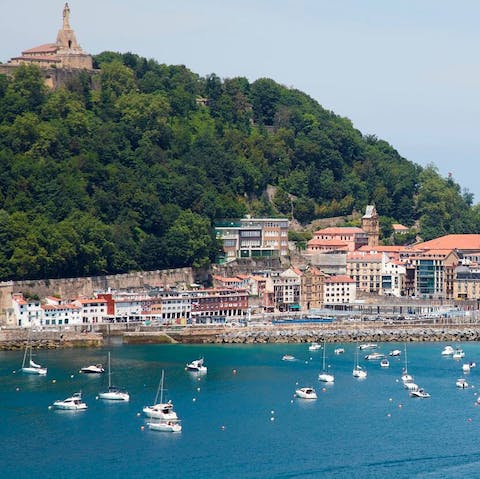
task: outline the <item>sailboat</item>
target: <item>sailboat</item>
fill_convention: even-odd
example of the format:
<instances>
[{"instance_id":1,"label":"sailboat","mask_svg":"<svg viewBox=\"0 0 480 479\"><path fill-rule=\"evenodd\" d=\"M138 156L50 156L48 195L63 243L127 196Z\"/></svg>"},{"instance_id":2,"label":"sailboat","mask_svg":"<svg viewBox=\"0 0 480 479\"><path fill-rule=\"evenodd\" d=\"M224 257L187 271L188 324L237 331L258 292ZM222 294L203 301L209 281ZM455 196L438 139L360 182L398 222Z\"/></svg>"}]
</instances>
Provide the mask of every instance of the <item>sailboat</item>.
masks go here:
<instances>
[{"instance_id":1,"label":"sailboat","mask_svg":"<svg viewBox=\"0 0 480 479\"><path fill-rule=\"evenodd\" d=\"M34 362L32 358L32 347L30 343L30 330L27 339L27 343L25 348L21 370L23 373L39 375L47 375L47 368L44 368L40 365ZM27 353L28 355L28 366L27 363Z\"/></svg>"},{"instance_id":2,"label":"sailboat","mask_svg":"<svg viewBox=\"0 0 480 479\"><path fill-rule=\"evenodd\" d=\"M408 366L407 353L406 342L404 345L404 352L405 364L401 378L404 384L407 383L412 383L413 381L413 376L411 376L408 372Z\"/></svg>"},{"instance_id":3,"label":"sailboat","mask_svg":"<svg viewBox=\"0 0 480 479\"><path fill-rule=\"evenodd\" d=\"M98 394L99 399L121 401L129 401L129 393L122 389L115 386L112 386L111 381L111 365L110 352L108 352L108 391L104 392Z\"/></svg>"},{"instance_id":4,"label":"sailboat","mask_svg":"<svg viewBox=\"0 0 480 479\"><path fill-rule=\"evenodd\" d=\"M161 380L160 381L155 398L154 405L144 407L143 411L147 417L158 418L167 421L177 421L178 419L176 412L173 409L173 405L171 401L166 402L168 403L163 403L163 396L164 370L162 370ZM160 402L157 402L159 394L160 396Z\"/></svg>"},{"instance_id":5,"label":"sailboat","mask_svg":"<svg viewBox=\"0 0 480 479\"><path fill-rule=\"evenodd\" d=\"M359 352L358 346L355 350L355 356L354 367L352 372L352 376L356 378L366 378L367 376L367 371L362 368L359 364L358 359L358 350Z\"/></svg>"},{"instance_id":6,"label":"sailboat","mask_svg":"<svg viewBox=\"0 0 480 479\"><path fill-rule=\"evenodd\" d=\"M318 380L324 382L334 382L335 379L333 374L331 374L326 370L325 359L326 346L326 342L324 340L323 349L323 359L322 372L318 375Z\"/></svg>"}]
</instances>

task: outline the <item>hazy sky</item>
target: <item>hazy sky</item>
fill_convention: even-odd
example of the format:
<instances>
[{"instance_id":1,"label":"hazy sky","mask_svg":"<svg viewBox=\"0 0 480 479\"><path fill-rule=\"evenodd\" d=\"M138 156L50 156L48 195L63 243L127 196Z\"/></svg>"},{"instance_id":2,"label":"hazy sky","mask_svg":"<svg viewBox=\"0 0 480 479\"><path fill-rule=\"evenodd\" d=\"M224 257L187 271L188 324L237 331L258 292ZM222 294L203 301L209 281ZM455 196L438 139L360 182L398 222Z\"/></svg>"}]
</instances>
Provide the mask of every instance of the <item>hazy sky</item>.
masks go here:
<instances>
[{"instance_id":1,"label":"hazy sky","mask_svg":"<svg viewBox=\"0 0 480 479\"><path fill-rule=\"evenodd\" d=\"M421 165L435 163L443 177L452 172L455 181L475 195L475 201L480 202L479 161L480 153L480 54L480 0L140 0L70 0L71 24L82 47L93 54L106 50L135 53L168 64L183 64L200 75L215 73L222 78L245 76L251 81L265 76L283 84L304 91L326 108L350 119L363 134L373 134L388 141L406 158ZM43 43L54 42L62 21L63 0L0 0L0 61L5 61L24 50Z\"/></svg>"}]
</instances>

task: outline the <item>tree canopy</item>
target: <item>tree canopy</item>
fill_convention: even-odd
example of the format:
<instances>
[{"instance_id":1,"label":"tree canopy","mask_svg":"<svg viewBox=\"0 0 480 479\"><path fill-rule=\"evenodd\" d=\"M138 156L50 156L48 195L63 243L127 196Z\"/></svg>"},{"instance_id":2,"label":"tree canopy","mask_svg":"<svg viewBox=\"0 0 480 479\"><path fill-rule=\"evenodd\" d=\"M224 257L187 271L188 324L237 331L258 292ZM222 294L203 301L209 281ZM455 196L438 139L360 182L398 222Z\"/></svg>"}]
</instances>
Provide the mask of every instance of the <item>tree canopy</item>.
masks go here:
<instances>
[{"instance_id":1,"label":"tree canopy","mask_svg":"<svg viewBox=\"0 0 480 479\"><path fill-rule=\"evenodd\" d=\"M220 79L215 73L202 78L183 66L169 66L128 53L105 52L94 58L99 71L95 89L84 72L61 88L48 91L39 68L20 65L13 78L0 77L0 280L111 274L135 270L187 266L206 267L219 253L212 226L216 219L241 217L247 213L254 215L291 215L303 225L319 217L344 215L363 210L366 204L374 203L382 217L411 226L417 222L425 240L446 233L478 232L480 224L478 207L472 205L472 197L450 178L442 178L433 166L423 168L401 157L390 144L373 136L363 136L348 120L326 110L308 95L265 78L250 82L245 78ZM269 184L277 188L271 201L266 193Z\"/></svg>"}]
</instances>

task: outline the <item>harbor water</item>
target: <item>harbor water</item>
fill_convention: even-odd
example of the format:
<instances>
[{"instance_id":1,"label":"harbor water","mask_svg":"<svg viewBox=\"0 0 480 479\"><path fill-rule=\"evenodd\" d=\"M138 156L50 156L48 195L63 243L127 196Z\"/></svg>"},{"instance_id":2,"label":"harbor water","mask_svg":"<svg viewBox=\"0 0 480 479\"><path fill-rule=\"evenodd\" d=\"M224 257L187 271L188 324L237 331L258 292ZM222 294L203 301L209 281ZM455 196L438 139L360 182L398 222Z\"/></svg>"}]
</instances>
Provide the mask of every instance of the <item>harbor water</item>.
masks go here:
<instances>
[{"instance_id":1,"label":"harbor water","mask_svg":"<svg viewBox=\"0 0 480 479\"><path fill-rule=\"evenodd\" d=\"M368 377L362 381L352 377L356 344L326 344L326 363L335 377L335 384L329 385L317 381L322 365L322 350L311 352L306 344L244 345L125 345L114 342L102 348L35 351L34 361L48 367L47 377L23 375L20 371L23 351L0 352L0 400L3 410L0 432L2 440L1 477L8 478L170 478L370 478L457 478L480 475L480 406L475 405L480 386L480 347L478 343L462 343L465 357L459 361L441 355L443 343L408 343L408 369L417 384L432 394L430 399L410 398L400 379L404 365L404 344L380 343L377 351L386 353L399 348L403 353L397 358L389 357L390 367L381 369L379 362L364 360L367 351L360 351L360 364L368 370ZM165 372L164 399L171 399L182 424L182 433L157 432L149 429L141 408L154 402L162 368ZM80 367L98 363L107 364L107 351L111 352L112 383L126 388L130 394L129 403L109 403L95 398L109 385L107 375L79 375ZM80 390L89 409L79 412L50 410L50 405ZM200 376L185 370L186 363L204 356L208 374ZM304 400L294 397L295 388L312 385L318 393L318 400ZM479 366L466 374L462 372L462 363L475 361ZM455 381L464 376L470 385L467 389L456 389ZM293 361L282 361L284 354L295 356ZM334 349L341 346L346 351L335 356Z\"/></svg>"}]
</instances>

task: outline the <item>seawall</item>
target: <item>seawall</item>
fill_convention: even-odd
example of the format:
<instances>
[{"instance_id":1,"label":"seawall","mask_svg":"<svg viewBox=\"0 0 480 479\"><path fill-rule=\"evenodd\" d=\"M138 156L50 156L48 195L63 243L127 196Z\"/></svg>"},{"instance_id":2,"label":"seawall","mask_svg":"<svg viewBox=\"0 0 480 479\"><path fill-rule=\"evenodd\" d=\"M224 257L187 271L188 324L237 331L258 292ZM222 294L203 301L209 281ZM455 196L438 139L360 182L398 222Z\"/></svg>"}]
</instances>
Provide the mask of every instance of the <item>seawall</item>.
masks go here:
<instances>
[{"instance_id":1,"label":"seawall","mask_svg":"<svg viewBox=\"0 0 480 479\"><path fill-rule=\"evenodd\" d=\"M65 332L55 331L39 331L31 332L29 338L27 330L15 329L5 330L0 331L0 350L13 350L24 349L28 341L33 349L49 349L68 348L91 347L99 347L103 345L103 338L101 334L95 333L80 333L64 331Z\"/></svg>"}]
</instances>

